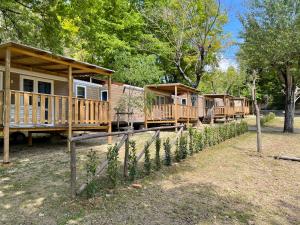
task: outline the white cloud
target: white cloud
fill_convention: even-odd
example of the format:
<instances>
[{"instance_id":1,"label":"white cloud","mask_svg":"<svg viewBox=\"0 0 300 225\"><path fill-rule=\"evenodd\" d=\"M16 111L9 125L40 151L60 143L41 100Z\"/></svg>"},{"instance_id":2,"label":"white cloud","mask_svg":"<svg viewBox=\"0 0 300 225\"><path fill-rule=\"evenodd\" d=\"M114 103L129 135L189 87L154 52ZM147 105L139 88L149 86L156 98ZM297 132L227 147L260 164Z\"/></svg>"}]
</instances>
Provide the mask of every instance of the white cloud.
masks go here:
<instances>
[{"instance_id":1,"label":"white cloud","mask_svg":"<svg viewBox=\"0 0 300 225\"><path fill-rule=\"evenodd\" d=\"M220 70L225 72L230 66L232 66L236 69L238 69L239 65L238 67L238 63L235 59L221 58L221 60L219 62L219 68Z\"/></svg>"}]
</instances>

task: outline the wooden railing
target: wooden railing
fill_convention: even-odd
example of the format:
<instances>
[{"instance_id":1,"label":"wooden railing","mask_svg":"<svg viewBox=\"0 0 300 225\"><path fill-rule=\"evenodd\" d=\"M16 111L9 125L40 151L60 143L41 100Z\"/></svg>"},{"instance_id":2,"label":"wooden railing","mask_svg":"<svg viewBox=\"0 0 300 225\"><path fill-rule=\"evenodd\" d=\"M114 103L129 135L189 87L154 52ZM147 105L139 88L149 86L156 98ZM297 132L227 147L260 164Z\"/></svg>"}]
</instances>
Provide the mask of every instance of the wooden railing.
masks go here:
<instances>
[{"instance_id":1,"label":"wooden railing","mask_svg":"<svg viewBox=\"0 0 300 225\"><path fill-rule=\"evenodd\" d=\"M178 105L178 117L181 118L196 118L198 117L197 108L198 107L190 106L182 105Z\"/></svg>"},{"instance_id":2,"label":"wooden railing","mask_svg":"<svg viewBox=\"0 0 300 225\"><path fill-rule=\"evenodd\" d=\"M150 111L149 113L148 111L147 119L150 120L168 120L175 119L175 105L173 104L163 104L161 105L153 105ZM198 117L198 108L193 106L179 105L178 106L178 118L191 118L193 119Z\"/></svg>"},{"instance_id":3,"label":"wooden railing","mask_svg":"<svg viewBox=\"0 0 300 225\"><path fill-rule=\"evenodd\" d=\"M150 111L147 116L148 120L169 120L175 118L175 113L174 108L175 110L175 105L173 104L165 104L161 105L153 105Z\"/></svg>"},{"instance_id":4,"label":"wooden railing","mask_svg":"<svg viewBox=\"0 0 300 225\"><path fill-rule=\"evenodd\" d=\"M16 91L11 91L10 122L11 126L63 126L68 124L68 96L64 96ZM102 102L104 101L73 98L73 113L72 120L74 126L78 125L91 125L104 124L108 122L108 102Z\"/></svg>"},{"instance_id":5,"label":"wooden railing","mask_svg":"<svg viewBox=\"0 0 300 225\"><path fill-rule=\"evenodd\" d=\"M244 107L242 106L234 106L234 112L237 113L244 113Z\"/></svg>"},{"instance_id":6,"label":"wooden railing","mask_svg":"<svg viewBox=\"0 0 300 225\"><path fill-rule=\"evenodd\" d=\"M214 114L215 116L230 115L234 115L234 107L229 107L219 106L215 106L214 109Z\"/></svg>"}]
</instances>

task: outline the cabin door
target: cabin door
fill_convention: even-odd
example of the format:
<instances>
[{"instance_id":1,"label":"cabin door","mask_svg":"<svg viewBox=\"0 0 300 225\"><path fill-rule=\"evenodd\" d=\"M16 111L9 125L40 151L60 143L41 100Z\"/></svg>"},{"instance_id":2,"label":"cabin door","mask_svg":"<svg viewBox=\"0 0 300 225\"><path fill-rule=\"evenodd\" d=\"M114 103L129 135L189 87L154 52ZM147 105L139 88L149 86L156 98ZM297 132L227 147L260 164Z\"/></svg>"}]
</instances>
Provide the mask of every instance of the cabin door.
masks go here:
<instances>
[{"instance_id":1,"label":"cabin door","mask_svg":"<svg viewBox=\"0 0 300 225\"><path fill-rule=\"evenodd\" d=\"M49 94L50 96L52 88L52 83L50 82L41 81L37 81L38 91L38 93L43 94ZM49 115L49 100L47 97L45 100L45 120L49 121L49 116L53 116L54 114L53 115ZM40 107L41 102L39 100L38 105L40 108L41 106ZM53 117L52 120L53 122Z\"/></svg>"}]
</instances>

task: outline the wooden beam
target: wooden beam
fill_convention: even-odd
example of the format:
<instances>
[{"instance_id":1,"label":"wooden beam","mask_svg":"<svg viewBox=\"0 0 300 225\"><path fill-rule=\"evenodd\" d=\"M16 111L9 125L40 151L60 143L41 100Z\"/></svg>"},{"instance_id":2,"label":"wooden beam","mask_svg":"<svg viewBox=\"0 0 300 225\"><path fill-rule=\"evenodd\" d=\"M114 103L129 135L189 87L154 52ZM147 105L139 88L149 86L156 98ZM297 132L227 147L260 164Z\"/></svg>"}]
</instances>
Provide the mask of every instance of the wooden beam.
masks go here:
<instances>
[{"instance_id":1,"label":"wooden beam","mask_svg":"<svg viewBox=\"0 0 300 225\"><path fill-rule=\"evenodd\" d=\"M17 55L19 56L15 56L11 57L11 62L13 62L15 60L20 60L30 58L32 58L32 56L24 55Z\"/></svg>"},{"instance_id":2,"label":"wooden beam","mask_svg":"<svg viewBox=\"0 0 300 225\"><path fill-rule=\"evenodd\" d=\"M3 163L8 163L10 162L9 155L9 147L10 149L9 143L9 139L10 133L9 135L10 129L9 131L10 123L10 107L11 103L10 90L10 78L11 58L11 49L7 47L5 55L5 74L4 81L5 79L4 91L5 95L4 108L4 127L3 131L4 135L4 142L3 159Z\"/></svg>"},{"instance_id":3,"label":"wooden beam","mask_svg":"<svg viewBox=\"0 0 300 225\"><path fill-rule=\"evenodd\" d=\"M144 128L147 129L148 127L148 126L147 119L148 121L147 114L148 110L147 109L147 87L144 87Z\"/></svg>"},{"instance_id":4,"label":"wooden beam","mask_svg":"<svg viewBox=\"0 0 300 225\"><path fill-rule=\"evenodd\" d=\"M68 151L71 152L71 147L72 129L72 120L73 98L73 81L72 72L72 68L73 67L69 66L68 71L68 85L69 83L68 91L69 95L68 93Z\"/></svg>"},{"instance_id":5,"label":"wooden beam","mask_svg":"<svg viewBox=\"0 0 300 225\"><path fill-rule=\"evenodd\" d=\"M111 76L109 76L108 79L108 104L109 102L108 107L108 118L107 116L108 120L108 133L111 133L112 131L112 115L111 117L112 109L112 100L111 83ZM108 144L111 144L112 142L112 137L110 136L108 136Z\"/></svg>"}]
</instances>

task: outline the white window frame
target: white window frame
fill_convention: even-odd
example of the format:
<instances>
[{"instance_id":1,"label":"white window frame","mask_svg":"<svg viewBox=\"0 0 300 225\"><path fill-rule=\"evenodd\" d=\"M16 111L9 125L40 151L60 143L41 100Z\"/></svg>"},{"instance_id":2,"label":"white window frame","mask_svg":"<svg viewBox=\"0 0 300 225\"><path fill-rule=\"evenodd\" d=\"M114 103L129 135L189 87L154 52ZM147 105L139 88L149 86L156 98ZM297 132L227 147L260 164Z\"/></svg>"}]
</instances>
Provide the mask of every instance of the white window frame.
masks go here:
<instances>
[{"instance_id":1,"label":"white window frame","mask_svg":"<svg viewBox=\"0 0 300 225\"><path fill-rule=\"evenodd\" d=\"M181 105L187 105L187 98L181 98ZM183 100L185 100L186 104L183 104Z\"/></svg>"},{"instance_id":2,"label":"white window frame","mask_svg":"<svg viewBox=\"0 0 300 225\"><path fill-rule=\"evenodd\" d=\"M53 80L46 79L37 77L24 75L20 75L20 91L24 91L24 86L23 88L24 80L25 79L33 80L34 85L33 89L33 93L38 93L38 82L40 81L44 82L51 83L51 95L55 94L54 93L54 84Z\"/></svg>"},{"instance_id":3,"label":"white window frame","mask_svg":"<svg viewBox=\"0 0 300 225\"><path fill-rule=\"evenodd\" d=\"M78 97L78 92L77 88L79 87L84 88L84 99L88 98L87 97L86 88L86 86L80 85L76 85L76 91L75 89L76 93L76 97Z\"/></svg>"},{"instance_id":4,"label":"white window frame","mask_svg":"<svg viewBox=\"0 0 300 225\"><path fill-rule=\"evenodd\" d=\"M106 92L107 94L107 100L105 101L109 101L109 99L108 90L101 90L100 93L100 100L103 101L104 101L102 97L102 93Z\"/></svg>"}]
</instances>

